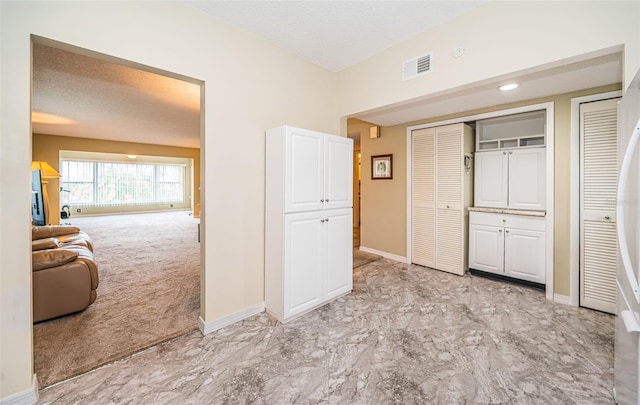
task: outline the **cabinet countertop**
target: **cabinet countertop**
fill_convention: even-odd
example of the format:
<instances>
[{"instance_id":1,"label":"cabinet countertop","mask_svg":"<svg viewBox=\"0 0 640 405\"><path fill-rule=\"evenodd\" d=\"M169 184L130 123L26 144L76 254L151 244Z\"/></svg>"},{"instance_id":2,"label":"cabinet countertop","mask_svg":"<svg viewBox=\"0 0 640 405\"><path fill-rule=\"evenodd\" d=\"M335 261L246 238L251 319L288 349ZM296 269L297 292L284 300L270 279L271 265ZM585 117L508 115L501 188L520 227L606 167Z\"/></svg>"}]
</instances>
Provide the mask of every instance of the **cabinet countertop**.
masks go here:
<instances>
[{"instance_id":1,"label":"cabinet countertop","mask_svg":"<svg viewBox=\"0 0 640 405\"><path fill-rule=\"evenodd\" d=\"M501 214L518 215L524 216L545 217L546 215L546 211L537 211L517 210L501 208L479 207L468 207L468 211L491 213Z\"/></svg>"}]
</instances>

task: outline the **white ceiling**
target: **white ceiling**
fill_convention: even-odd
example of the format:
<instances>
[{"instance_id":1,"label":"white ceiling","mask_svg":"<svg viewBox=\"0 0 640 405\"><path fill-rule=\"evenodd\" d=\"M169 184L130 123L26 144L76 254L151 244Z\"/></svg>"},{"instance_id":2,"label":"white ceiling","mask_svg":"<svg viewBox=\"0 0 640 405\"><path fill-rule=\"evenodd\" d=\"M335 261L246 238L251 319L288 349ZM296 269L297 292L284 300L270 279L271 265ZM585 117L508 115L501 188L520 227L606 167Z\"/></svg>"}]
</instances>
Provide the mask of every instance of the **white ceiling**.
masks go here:
<instances>
[{"instance_id":1,"label":"white ceiling","mask_svg":"<svg viewBox=\"0 0 640 405\"><path fill-rule=\"evenodd\" d=\"M337 72L356 64L381 51L467 12L486 1L441 1L432 0L410 1L287 1L242 0L238 1L183 1L189 5L219 19L232 26L255 35L332 72Z\"/></svg>"},{"instance_id":2,"label":"white ceiling","mask_svg":"<svg viewBox=\"0 0 640 405\"><path fill-rule=\"evenodd\" d=\"M32 123L34 133L190 147L200 147L200 90L199 85L95 58L35 43L33 59L33 111L69 120L65 123ZM430 1L190 1L186 3L234 26L258 36L331 71L339 71L435 25L444 22L469 10L483 2ZM562 63L553 67L538 67L451 91L355 114L354 117L383 126L388 126L508 103L615 83L622 82L621 51ZM508 93L497 92L495 87L506 80L520 81L523 85L518 90Z\"/></svg>"}]
</instances>

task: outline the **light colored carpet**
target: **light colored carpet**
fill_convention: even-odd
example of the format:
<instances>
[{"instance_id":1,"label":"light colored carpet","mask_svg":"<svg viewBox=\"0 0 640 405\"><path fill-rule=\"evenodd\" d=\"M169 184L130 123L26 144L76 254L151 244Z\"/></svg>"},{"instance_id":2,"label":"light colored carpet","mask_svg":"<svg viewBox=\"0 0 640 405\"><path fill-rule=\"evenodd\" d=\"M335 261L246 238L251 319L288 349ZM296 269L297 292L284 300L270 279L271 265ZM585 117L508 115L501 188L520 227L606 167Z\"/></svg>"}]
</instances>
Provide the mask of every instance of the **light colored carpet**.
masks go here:
<instances>
[{"instance_id":1,"label":"light colored carpet","mask_svg":"<svg viewBox=\"0 0 640 405\"><path fill-rule=\"evenodd\" d=\"M94 241L94 255L99 267L99 284L96 301L83 312L52 320L34 324L34 351L35 369L41 388L66 379L196 329L199 312L200 247L197 238L197 226L199 219L191 217L187 211L174 212L76 218L71 217L70 222L88 233Z\"/></svg>"}]
</instances>

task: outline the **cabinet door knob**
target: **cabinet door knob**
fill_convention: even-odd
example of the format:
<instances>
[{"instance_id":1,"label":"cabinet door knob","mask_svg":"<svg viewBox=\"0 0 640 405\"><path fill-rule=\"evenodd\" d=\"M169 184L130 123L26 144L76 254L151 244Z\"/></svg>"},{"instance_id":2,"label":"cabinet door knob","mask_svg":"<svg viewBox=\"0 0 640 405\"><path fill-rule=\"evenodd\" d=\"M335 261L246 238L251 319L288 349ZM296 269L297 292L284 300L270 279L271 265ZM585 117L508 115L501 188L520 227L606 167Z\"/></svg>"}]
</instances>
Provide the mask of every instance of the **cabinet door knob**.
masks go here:
<instances>
[{"instance_id":1,"label":"cabinet door knob","mask_svg":"<svg viewBox=\"0 0 640 405\"><path fill-rule=\"evenodd\" d=\"M447 204L446 208L450 208L449 204L448 206Z\"/></svg>"},{"instance_id":2,"label":"cabinet door knob","mask_svg":"<svg viewBox=\"0 0 640 405\"><path fill-rule=\"evenodd\" d=\"M506 152L503 152L503 155L506 155Z\"/></svg>"},{"instance_id":3,"label":"cabinet door knob","mask_svg":"<svg viewBox=\"0 0 640 405\"><path fill-rule=\"evenodd\" d=\"M504 231L501 229L499 229L499 233L502 233Z\"/></svg>"},{"instance_id":4,"label":"cabinet door knob","mask_svg":"<svg viewBox=\"0 0 640 405\"><path fill-rule=\"evenodd\" d=\"M514 154L512 153L514 152L509 152L510 155Z\"/></svg>"},{"instance_id":5,"label":"cabinet door knob","mask_svg":"<svg viewBox=\"0 0 640 405\"><path fill-rule=\"evenodd\" d=\"M605 218L604 216L605 220L610 220L611 219L610 216L605 216Z\"/></svg>"},{"instance_id":6,"label":"cabinet door knob","mask_svg":"<svg viewBox=\"0 0 640 405\"><path fill-rule=\"evenodd\" d=\"M321 223L324 223L325 221L325 219L321 219Z\"/></svg>"},{"instance_id":7,"label":"cabinet door knob","mask_svg":"<svg viewBox=\"0 0 640 405\"><path fill-rule=\"evenodd\" d=\"M323 199L321 199L320 202L323 203L326 201Z\"/></svg>"},{"instance_id":8,"label":"cabinet door knob","mask_svg":"<svg viewBox=\"0 0 640 405\"><path fill-rule=\"evenodd\" d=\"M328 203L329 201L329 199L327 199L324 201Z\"/></svg>"},{"instance_id":9,"label":"cabinet door knob","mask_svg":"<svg viewBox=\"0 0 640 405\"><path fill-rule=\"evenodd\" d=\"M329 218L327 218L326 217L325 222L329 222Z\"/></svg>"},{"instance_id":10,"label":"cabinet door knob","mask_svg":"<svg viewBox=\"0 0 640 405\"><path fill-rule=\"evenodd\" d=\"M509 233L509 230L505 230L505 233Z\"/></svg>"}]
</instances>

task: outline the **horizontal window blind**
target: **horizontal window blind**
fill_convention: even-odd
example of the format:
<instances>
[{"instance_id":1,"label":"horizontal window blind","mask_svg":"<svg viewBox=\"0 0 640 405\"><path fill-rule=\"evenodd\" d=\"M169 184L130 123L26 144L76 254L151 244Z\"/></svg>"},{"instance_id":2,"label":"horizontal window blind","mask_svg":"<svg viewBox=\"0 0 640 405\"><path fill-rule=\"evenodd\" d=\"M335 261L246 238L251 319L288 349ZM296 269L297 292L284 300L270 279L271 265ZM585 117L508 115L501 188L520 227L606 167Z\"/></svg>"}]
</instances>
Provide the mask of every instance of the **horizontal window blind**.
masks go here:
<instances>
[{"instance_id":1,"label":"horizontal window blind","mask_svg":"<svg viewBox=\"0 0 640 405\"><path fill-rule=\"evenodd\" d=\"M61 203L78 207L95 207L151 205L172 203L180 204L185 202L185 166L177 164L133 163L69 160L62 160L60 165L62 178L60 182L61 190Z\"/></svg>"}]
</instances>

